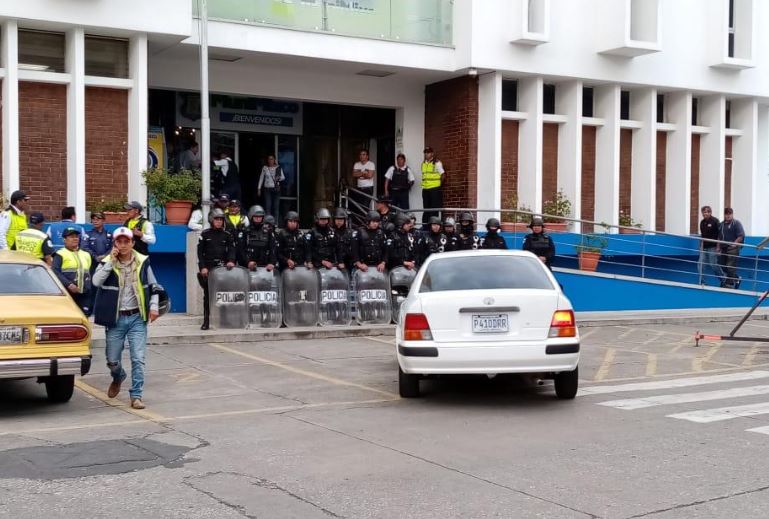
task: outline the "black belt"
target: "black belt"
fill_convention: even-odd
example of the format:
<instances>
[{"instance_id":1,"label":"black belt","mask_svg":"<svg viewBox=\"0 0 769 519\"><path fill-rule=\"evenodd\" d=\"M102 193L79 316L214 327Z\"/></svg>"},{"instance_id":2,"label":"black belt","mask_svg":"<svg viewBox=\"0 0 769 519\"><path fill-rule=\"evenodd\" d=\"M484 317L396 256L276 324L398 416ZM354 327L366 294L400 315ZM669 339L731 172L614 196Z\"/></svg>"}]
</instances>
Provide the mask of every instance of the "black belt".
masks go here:
<instances>
[{"instance_id":1,"label":"black belt","mask_svg":"<svg viewBox=\"0 0 769 519\"><path fill-rule=\"evenodd\" d=\"M134 315L140 313L139 307L134 309L126 310L122 310L119 312L120 316L129 316Z\"/></svg>"}]
</instances>

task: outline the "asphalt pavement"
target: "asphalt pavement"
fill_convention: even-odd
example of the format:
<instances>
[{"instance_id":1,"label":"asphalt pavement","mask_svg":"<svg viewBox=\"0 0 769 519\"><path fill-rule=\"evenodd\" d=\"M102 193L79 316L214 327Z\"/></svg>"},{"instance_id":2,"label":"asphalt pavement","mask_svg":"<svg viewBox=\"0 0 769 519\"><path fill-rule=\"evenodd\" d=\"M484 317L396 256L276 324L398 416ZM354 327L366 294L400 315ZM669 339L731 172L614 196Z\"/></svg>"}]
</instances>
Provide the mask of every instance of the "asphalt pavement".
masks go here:
<instances>
[{"instance_id":1,"label":"asphalt pavement","mask_svg":"<svg viewBox=\"0 0 769 519\"><path fill-rule=\"evenodd\" d=\"M244 342L210 339L198 344L156 344L149 349L144 411L129 409L126 391L111 401L105 393L109 381L102 351L96 348L93 372L79 381L73 401L62 406L46 403L43 388L32 381L0 382L0 517L59 517L366 518L527 517L688 518L765 518L769 509L769 464L764 453L769 443L769 343L705 343L695 349L693 335L697 329L717 333L728 331L727 323L590 326L582 329L581 391L574 401L557 401L550 381L507 376L448 378L423 382L423 399L399 399L393 339L387 336ZM745 333L769 337L769 323L754 320L746 325Z\"/></svg>"}]
</instances>

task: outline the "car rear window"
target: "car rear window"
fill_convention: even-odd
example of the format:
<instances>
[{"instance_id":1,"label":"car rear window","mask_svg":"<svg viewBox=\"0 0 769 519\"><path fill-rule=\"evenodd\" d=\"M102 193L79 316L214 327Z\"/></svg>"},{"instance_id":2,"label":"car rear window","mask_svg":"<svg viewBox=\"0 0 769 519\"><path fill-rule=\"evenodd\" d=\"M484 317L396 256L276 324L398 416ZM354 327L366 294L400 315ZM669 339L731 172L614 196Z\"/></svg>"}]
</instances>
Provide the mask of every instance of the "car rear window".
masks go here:
<instances>
[{"instance_id":1,"label":"car rear window","mask_svg":"<svg viewBox=\"0 0 769 519\"><path fill-rule=\"evenodd\" d=\"M52 277L51 273L44 267L36 265L16 264L0 264L0 296L15 295L61 295L62 291Z\"/></svg>"},{"instance_id":2,"label":"car rear window","mask_svg":"<svg viewBox=\"0 0 769 519\"><path fill-rule=\"evenodd\" d=\"M534 289L554 290L554 286L547 275L541 262L534 257L501 255L495 256L460 257L437 259L430 263L421 283L420 292L433 292L467 290Z\"/></svg>"}]
</instances>

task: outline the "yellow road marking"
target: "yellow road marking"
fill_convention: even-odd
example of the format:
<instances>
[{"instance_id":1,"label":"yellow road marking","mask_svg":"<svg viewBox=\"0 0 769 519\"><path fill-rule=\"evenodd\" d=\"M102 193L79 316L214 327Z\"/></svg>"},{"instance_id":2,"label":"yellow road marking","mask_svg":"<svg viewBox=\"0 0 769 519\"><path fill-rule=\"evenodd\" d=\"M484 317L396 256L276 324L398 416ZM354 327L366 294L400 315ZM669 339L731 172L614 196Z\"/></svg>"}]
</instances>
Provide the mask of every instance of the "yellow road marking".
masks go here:
<instances>
[{"instance_id":1,"label":"yellow road marking","mask_svg":"<svg viewBox=\"0 0 769 519\"><path fill-rule=\"evenodd\" d=\"M147 424L147 420L142 419L140 420L127 420L123 421L88 424L76 424L67 426L63 426L40 428L15 431L6 431L0 432L0 436L31 434L53 432L58 432L80 430L105 427L120 427L130 425Z\"/></svg>"},{"instance_id":2,"label":"yellow road marking","mask_svg":"<svg viewBox=\"0 0 769 519\"><path fill-rule=\"evenodd\" d=\"M377 342L389 345L395 345L395 338L387 339L382 339L375 337L367 337L369 336L363 338Z\"/></svg>"},{"instance_id":3,"label":"yellow road marking","mask_svg":"<svg viewBox=\"0 0 769 519\"><path fill-rule=\"evenodd\" d=\"M143 410L133 409L129 404L119 400L109 398L106 393L82 381L82 379L75 380L75 386L82 391L90 395L104 403L112 407L147 420L154 422L161 422L166 419L162 416L145 409Z\"/></svg>"},{"instance_id":4,"label":"yellow road marking","mask_svg":"<svg viewBox=\"0 0 769 519\"><path fill-rule=\"evenodd\" d=\"M191 371L193 372L179 373L173 375L177 383L185 383L195 381L199 381L200 373L195 371Z\"/></svg>"},{"instance_id":5,"label":"yellow road marking","mask_svg":"<svg viewBox=\"0 0 769 519\"><path fill-rule=\"evenodd\" d=\"M581 329L579 332L580 338L580 340L583 340L589 337L595 333L600 329L598 328L593 328L588 330L583 333Z\"/></svg>"},{"instance_id":6,"label":"yellow road marking","mask_svg":"<svg viewBox=\"0 0 769 519\"><path fill-rule=\"evenodd\" d=\"M647 356L647 364L645 373L647 377L653 377L657 372L657 354L653 353L649 353Z\"/></svg>"},{"instance_id":7,"label":"yellow road marking","mask_svg":"<svg viewBox=\"0 0 769 519\"><path fill-rule=\"evenodd\" d=\"M708 351L705 355L696 357L692 361L692 370L696 372L702 372L704 364L710 362L713 356L718 353L722 345L721 343L717 343L710 347Z\"/></svg>"},{"instance_id":8,"label":"yellow road marking","mask_svg":"<svg viewBox=\"0 0 769 519\"><path fill-rule=\"evenodd\" d=\"M596 374L593 381L602 381L606 379L609 373L612 364L616 355L616 350L613 348L608 348L605 353L603 361Z\"/></svg>"},{"instance_id":9,"label":"yellow road marking","mask_svg":"<svg viewBox=\"0 0 769 519\"><path fill-rule=\"evenodd\" d=\"M760 345L755 343L745 355L743 362L743 366L750 367L753 363L756 355L757 355Z\"/></svg>"},{"instance_id":10,"label":"yellow road marking","mask_svg":"<svg viewBox=\"0 0 769 519\"><path fill-rule=\"evenodd\" d=\"M333 385L351 387L383 395L389 398L397 399L399 396L391 392L337 378L306 370L247 353L219 344L209 343L210 347L236 355L253 360L262 364L281 369L303 376L327 382Z\"/></svg>"}]
</instances>

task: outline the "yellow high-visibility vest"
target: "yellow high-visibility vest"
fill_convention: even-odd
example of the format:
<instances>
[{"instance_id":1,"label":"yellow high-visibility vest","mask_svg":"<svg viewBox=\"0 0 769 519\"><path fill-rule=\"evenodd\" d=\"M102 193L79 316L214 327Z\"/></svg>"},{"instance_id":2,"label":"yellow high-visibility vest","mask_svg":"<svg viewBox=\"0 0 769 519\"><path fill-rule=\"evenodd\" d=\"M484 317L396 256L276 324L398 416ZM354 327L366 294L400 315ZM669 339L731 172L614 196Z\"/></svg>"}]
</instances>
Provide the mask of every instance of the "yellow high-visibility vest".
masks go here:
<instances>
[{"instance_id":1,"label":"yellow high-visibility vest","mask_svg":"<svg viewBox=\"0 0 769 519\"><path fill-rule=\"evenodd\" d=\"M441 186L441 174L436 169L436 162L422 162L422 189L426 190L438 188Z\"/></svg>"},{"instance_id":2,"label":"yellow high-visibility vest","mask_svg":"<svg viewBox=\"0 0 769 519\"><path fill-rule=\"evenodd\" d=\"M77 285L78 289L82 291L84 288L85 273L89 272L91 265L91 255L82 250L72 251L65 248L61 248L55 252L62 257L61 271Z\"/></svg>"},{"instance_id":3,"label":"yellow high-visibility vest","mask_svg":"<svg viewBox=\"0 0 769 519\"><path fill-rule=\"evenodd\" d=\"M18 233L28 228L28 226L26 214L18 212L12 208L10 208L6 211L9 215L11 221L6 234L6 240L8 248L11 249L15 242L16 237Z\"/></svg>"},{"instance_id":4,"label":"yellow high-visibility vest","mask_svg":"<svg viewBox=\"0 0 769 519\"><path fill-rule=\"evenodd\" d=\"M15 238L15 246L17 251L24 252L29 254L39 259L43 259L44 255L42 249L43 245L48 238L46 234L39 230L34 228L29 228L18 233Z\"/></svg>"}]
</instances>

